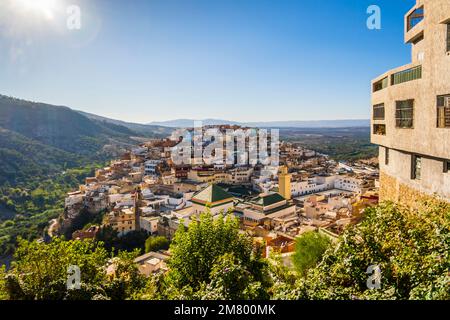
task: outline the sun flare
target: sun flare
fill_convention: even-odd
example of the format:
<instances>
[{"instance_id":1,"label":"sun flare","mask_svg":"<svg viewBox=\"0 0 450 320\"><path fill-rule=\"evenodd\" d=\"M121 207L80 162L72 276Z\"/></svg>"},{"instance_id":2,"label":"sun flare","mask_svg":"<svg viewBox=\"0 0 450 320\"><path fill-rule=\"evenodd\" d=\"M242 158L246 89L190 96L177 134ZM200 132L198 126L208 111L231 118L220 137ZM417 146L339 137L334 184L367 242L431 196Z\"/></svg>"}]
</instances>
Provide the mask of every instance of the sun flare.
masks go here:
<instances>
[{"instance_id":1,"label":"sun flare","mask_svg":"<svg viewBox=\"0 0 450 320\"><path fill-rule=\"evenodd\" d=\"M17 0L18 4L25 10L30 11L41 14L46 18L50 20L54 19L54 11L56 7L56 0Z\"/></svg>"}]
</instances>

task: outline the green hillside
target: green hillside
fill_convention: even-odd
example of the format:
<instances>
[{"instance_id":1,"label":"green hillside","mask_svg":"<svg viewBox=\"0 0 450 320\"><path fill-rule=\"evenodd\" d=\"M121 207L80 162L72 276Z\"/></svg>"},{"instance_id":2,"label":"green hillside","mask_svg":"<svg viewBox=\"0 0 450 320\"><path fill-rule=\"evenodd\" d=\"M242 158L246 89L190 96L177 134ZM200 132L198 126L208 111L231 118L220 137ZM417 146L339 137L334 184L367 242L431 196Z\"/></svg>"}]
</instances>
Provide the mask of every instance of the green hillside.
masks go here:
<instances>
[{"instance_id":1,"label":"green hillside","mask_svg":"<svg viewBox=\"0 0 450 320\"><path fill-rule=\"evenodd\" d=\"M93 174L95 169L138 143L137 139L141 139L167 136L172 129L128 123L88 114L84 114L65 107L27 101L0 95L0 256L13 252L18 235L31 240L41 235L49 220L58 216L62 211L66 192L74 189L88 176Z\"/></svg>"},{"instance_id":2,"label":"green hillside","mask_svg":"<svg viewBox=\"0 0 450 320\"><path fill-rule=\"evenodd\" d=\"M33 176L47 176L63 170L66 167L73 167L79 165L85 159L82 157L74 157L72 153L42 143L6 129L0 128L0 159L3 159L0 163L0 186L8 182L13 185L19 184L26 181Z\"/></svg>"},{"instance_id":3,"label":"green hillside","mask_svg":"<svg viewBox=\"0 0 450 320\"><path fill-rule=\"evenodd\" d=\"M96 153L102 149L104 145L110 143L112 139L118 143L129 144L134 142L130 137L140 135L123 126L109 124L105 122L91 120L77 112L69 108L31 102L3 96L0 96L0 127L22 135L33 140L62 150L92 157Z\"/></svg>"},{"instance_id":4,"label":"green hillside","mask_svg":"<svg viewBox=\"0 0 450 320\"><path fill-rule=\"evenodd\" d=\"M6 182L14 185L26 182L31 177L41 176L46 177L68 168L81 166L96 161L104 161L137 144L135 137L163 137L169 133L169 129L163 129L154 126L136 125L141 130L137 131L132 130L133 124L123 122L124 126L118 121L94 115L88 117L81 113L65 107L27 101L0 95L0 186Z\"/></svg>"}]
</instances>

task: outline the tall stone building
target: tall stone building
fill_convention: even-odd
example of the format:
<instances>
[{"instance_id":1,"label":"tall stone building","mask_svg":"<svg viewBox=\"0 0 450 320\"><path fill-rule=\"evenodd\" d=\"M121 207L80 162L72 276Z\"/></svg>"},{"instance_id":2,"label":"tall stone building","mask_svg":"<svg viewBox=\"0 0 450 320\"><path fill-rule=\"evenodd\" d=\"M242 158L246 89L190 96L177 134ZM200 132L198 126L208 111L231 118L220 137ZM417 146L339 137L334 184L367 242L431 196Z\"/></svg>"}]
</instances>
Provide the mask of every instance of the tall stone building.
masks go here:
<instances>
[{"instance_id":1,"label":"tall stone building","mask_svg":"<svg viewBox=\"0 0 450 320\"><path fill-rule=\"evenodd\" d=\"M288 169L286 166L282 166L280 170L279 177L279 192L286 200L290 200L291 198L291 181L292 175L288 173Z\"/></svg>"},{"instance_id":2,"label":"tall stone building","mask_svg":"<svg viewBox=\"0 0 450 320\"><path fill-rule=\"evenodd\" d=\"M381 200L391 200L415 206L418 199L435 195L450 202L450 0L417 0L416 4L405 16L405 43L412 46L412 63L389 71L372 81L372 130L371 139L373 143L379 145Z\"/></svg>"}]
</instances>

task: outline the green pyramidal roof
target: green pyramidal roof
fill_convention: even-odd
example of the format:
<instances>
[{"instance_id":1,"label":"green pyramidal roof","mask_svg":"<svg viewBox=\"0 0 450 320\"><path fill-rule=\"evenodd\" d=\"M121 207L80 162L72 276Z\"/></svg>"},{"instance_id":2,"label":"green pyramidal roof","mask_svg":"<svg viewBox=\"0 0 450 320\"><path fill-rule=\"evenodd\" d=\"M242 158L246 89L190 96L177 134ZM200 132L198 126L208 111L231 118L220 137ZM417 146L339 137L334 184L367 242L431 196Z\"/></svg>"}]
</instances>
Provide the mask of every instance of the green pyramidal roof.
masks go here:
<instances>
[{"instance_id":1,"label":"green pyramidal roof","mask_svg":"<svg viewBox=\"0 0 450 320\"><path fill-rule=\"evenodd\" d=\"M285 200L280 194L276 193L266 195L257 197L251 200L252 203L265 207Z\"/></svg>"},{"instance_id":2,"label":"green pyramidal roof","mask_svg":"<svg viewBox=\"0 0 450 320\"><path fill-rule=\"evenodd\" d=\"M233 196L219 186L213 184L200 191L193 196L192 201L194 202L213 203L225 200L232 200Z\"/></svg>"}]
</instances>

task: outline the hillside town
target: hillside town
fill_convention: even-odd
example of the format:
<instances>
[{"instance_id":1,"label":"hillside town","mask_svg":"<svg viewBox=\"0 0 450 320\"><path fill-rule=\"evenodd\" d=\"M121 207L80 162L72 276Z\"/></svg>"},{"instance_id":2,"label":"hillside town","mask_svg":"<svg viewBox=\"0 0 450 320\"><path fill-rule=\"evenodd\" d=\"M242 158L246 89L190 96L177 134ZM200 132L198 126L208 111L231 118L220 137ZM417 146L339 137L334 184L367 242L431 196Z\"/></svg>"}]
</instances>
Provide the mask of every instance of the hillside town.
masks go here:
<instances>
[{"instance_id":1,"label":"hillside town","mask_svg":"<svg viewBox=\"0 0 450 320\"><path fill-rule=\"evenodd\" d=\"M346 226L357 223L361 219L362 209L378 204L378 171L375 162L365 161L350 164L338 163L327 156L291 143L279 142L279 166L271 170L260 164L253 165L227 164L175 164L171 155L180 140L176 131L170 138L151 140L123 154L121 158L111 162L109 166L96 170L95 176L86 178L85 184L79 186L79 190L69 193L66 198L64 216L57 223L60 233L69 227L83 209L90 214L104 213L102 225L96 225L73 232L72 238L80 240L94 238L99 229L109 226L122 236L134 231L144 231L151 235L165 236L170 242L181 223L187 227L205 211L209 211L216 219L222 214L232 214L239 219L241 231L250 234L255 242L263 246L265 256L273 249L287 257L293 253L296 237L307 231L316 230L328 236L334 241ZM170 252L148 252L134 261L140 266L140 271L146 275L166 269L164 262L169 257ZM220 126L212 129L224 131L230 127Z\"/></svg>"}]
</instances>

